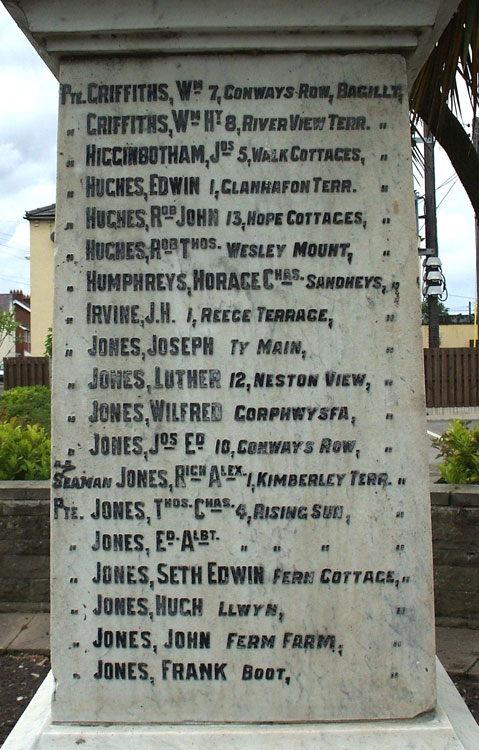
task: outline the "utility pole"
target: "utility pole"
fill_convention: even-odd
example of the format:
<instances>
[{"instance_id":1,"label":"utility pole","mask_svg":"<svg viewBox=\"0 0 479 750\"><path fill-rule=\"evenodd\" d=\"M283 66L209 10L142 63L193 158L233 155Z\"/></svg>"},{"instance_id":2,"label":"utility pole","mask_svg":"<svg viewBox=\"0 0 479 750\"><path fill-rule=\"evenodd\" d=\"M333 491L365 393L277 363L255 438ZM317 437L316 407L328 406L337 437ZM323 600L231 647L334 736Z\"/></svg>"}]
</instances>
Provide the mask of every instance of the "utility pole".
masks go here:
<instances>
[{"instance_id":1,"label":"utility pole","mask_svg":"<svg viewBox=\"0 0 479 750\"><path fill-rule=\"evenodd\" d=\"M424 152L425 174L425 213L426 247L432 250L432 256L437 257L438 253L436 208L435 185L434 140L428 127L424 124ZM428 295L428 311L429 323L428 328L429 348L439 348L439 313L437 296Z\"/></svg>"},{"instance_id":2,"label":"utility pole","mask_svg":"<svg viewBox=\"0 0 479 750\"><path fill-rule=\"evenodd\" d=\"M475 237L476 259L476 309L475 307L476 317L477 333L475 337L476 342L476 346L479 346L479 316L477 315L479 302L479 217L476 213L475 218ZM474 117L472 131L473 139L473 145L476 151L479 152L479 118Z\"/></svg>"}]
</instances>

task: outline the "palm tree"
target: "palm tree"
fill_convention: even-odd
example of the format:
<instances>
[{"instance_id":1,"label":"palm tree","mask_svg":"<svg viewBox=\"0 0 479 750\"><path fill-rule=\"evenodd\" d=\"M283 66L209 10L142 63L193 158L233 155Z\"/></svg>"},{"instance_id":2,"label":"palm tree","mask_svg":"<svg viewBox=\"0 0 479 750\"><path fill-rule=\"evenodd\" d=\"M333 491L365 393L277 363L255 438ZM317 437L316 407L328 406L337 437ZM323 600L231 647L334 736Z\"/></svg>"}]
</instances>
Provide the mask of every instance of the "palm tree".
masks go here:
<instances>
[{"instance_id":1,"label":"palm tree","mask_svg":"<svg viewBox=\"0 0 479 750\"><path fill-rule=\"evenodd\" d=\"M458 89L458 75L464 81L475 118L477 112L479 79L479 0L462 0L456 12L447 26L434 49L414 82L410 96L410 106L413 117L422 119L431 132L447 153L454 168L466 191L477 216L479 216L479 156L475 150L471 139L455 115L461 113Z\"/></svg>"}]
</instances>

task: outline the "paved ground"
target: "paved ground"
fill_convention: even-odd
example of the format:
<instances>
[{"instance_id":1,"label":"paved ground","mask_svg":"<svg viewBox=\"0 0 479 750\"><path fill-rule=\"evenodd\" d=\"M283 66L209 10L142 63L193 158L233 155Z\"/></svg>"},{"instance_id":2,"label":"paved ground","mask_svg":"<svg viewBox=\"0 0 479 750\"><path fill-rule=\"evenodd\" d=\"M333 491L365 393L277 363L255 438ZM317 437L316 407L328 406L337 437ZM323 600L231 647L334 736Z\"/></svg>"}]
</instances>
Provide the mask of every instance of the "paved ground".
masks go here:
<instances>
[{"instance_id":1,"label":"paved ground","mask_svg":"<svg viewBox=\"0 0 479 750\"><path fill-rule=\"evenodd\" d=\"M50 650L49 635L49 613L0 613L0 653L6 652L11 653L21 652L25 653L48 654ZM465 628L452 628L436 627L437 653L446 670L451 673L458 674L463 674L479 680L479 630L472 630Z\"/></svg>"},{"instance_id":2,"label":"paved ground","mask_svg":"<svg viewBox=\"0 0 479 750\"><path fill-rule=\"evenodd\" d=\"M462 674L475 679L479 679L479 630L473 630L465 628L458 628L436 627L436 649L438 657L448 673L453 674Z\"/></svg>"},{"instance_id":3,"label":"paved ground","mask_svg":"<svg viewBox=\"0 0 479 750\"><path fill-rule=\"evenodd\" d=\"M1 694L5 716L2 721L2 708L0 704L0 746L39 685L49 667L48 656L50 652L49 630L50 622L49 614L41 613L0 613L0 675L4 683L4 695ZM439 658L475 717L479 722L479 630L437 627L436 632L436 649ZM437 434L444 432L454 418L479 420L479 412L474 414L462 414L438 415L428 417L428 431ZM436 451L430 446L429 457L431 472L435 474L435 463ZM430 436L425 436L425 440L430 444ZM7 698L11 699L9 704Z\"/></svg>"},{"instance_id":4,"label":"paved ground","mask_svg":"<svg viewBox=\"0 0 479 750\"><path fill-rule=\"evenodd\" d=\"M41 654L49 654L50 650L50 615L47 613L0 613L0 653L5 652L27 652Z\"/></svg>"},{"instance_id":5,"label":"paved ground","mask_svg":"<svg viewBox=\"0 0 479 750\"><path fill-rule=\"evenodd\" d=\"M23 653L49 654L50 649L49 636L49 613L0 613L0 653ZM445 628L441 627L436 629L437 653L446 670L451 673L469 676L474 679L479 679L479 630L472 630L464 628ZM475 422L479 421L479 413L475 414L428 416L427 427L429 432L440 434L447 429L451 420L455 418L465 419L470 417ZM432 445L429 452L430 468L434 472L436 452ZM426 440L430 441L430 436L426 436Z\"/></svg>"}]
</instances>

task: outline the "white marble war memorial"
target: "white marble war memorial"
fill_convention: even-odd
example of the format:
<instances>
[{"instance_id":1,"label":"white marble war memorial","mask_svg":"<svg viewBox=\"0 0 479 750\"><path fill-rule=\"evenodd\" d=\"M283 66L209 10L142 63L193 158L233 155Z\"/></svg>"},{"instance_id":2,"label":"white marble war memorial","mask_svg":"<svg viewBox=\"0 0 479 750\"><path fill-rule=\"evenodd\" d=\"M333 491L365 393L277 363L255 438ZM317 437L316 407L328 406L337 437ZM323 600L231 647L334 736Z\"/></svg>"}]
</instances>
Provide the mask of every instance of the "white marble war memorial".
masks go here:
<instances>
[{"instance_id":1,"label":"white marble war memorial","mask_svg":"<svg viewBox=\"0 0 479 750\"><path fill-rule=\"evenodd\" d=\"M408 86L455 8L455 2L382 3L278 3L273 15L268 3L246 3L240 11L225 3L112 3L34 2L4 3L59 78L58 190L56 220L52 493L52 673L5 744L5 749L152 748L312 748L447 750L478 747L478 729L435 657L430 518L419 319L418 268L408 120Z\"/></svg>"}]
</instances>

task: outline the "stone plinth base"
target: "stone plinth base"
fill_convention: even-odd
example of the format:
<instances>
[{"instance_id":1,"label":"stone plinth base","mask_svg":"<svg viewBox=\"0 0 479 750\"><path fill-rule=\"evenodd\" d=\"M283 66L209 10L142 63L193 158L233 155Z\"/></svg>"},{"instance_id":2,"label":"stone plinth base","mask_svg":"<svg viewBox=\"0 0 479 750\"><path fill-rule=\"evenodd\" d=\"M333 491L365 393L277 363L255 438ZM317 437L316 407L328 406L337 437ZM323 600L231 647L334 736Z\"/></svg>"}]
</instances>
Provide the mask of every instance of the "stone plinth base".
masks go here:
<instances>
[{"instance_id":1,"label":"stone plinth base","mask_svg":"<svg viewBox=\"0 0 479 750\"><path fill-rule=\"evenodd\" d=\"M4 750L78 750L79 745L86 750L115 750L119 747L134 747L138 750L157 750L161 745L171 750L226 748L230 750L249 750L256 747L262 750L376 750L441 750L476 750L479 746L479 728L442 666L438 663L438 706L436 712L413 720L393 721L273 725L259 724L185 725L53 725L50 719L50 709L53 687L53 677L50 673L3 746Z\"/></svg>"}]
</instances>

